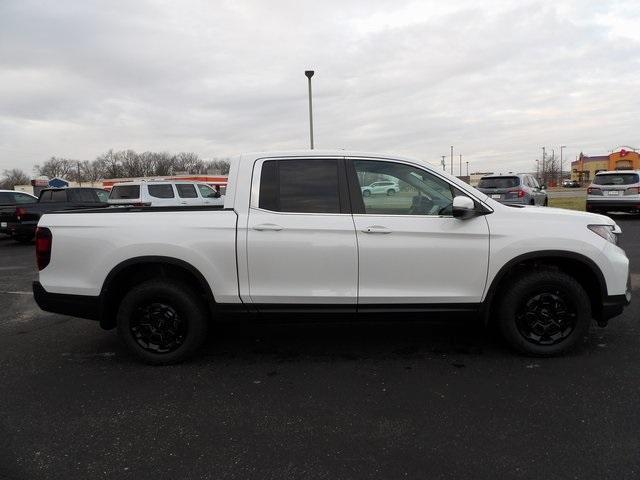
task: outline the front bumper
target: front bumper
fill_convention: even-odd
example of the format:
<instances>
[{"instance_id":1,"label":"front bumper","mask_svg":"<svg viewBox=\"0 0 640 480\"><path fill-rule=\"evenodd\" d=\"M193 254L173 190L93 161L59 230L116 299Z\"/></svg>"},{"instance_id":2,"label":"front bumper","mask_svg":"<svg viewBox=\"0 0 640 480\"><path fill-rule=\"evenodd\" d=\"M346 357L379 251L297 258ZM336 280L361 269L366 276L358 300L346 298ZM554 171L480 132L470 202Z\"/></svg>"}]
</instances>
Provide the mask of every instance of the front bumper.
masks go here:
<instances>
[{"instance_id":1,"label":"front bumper","mask_svg":"<svg viewBox=\"0 0 640 480\"><path fill-rule=\"evenodd\" d=\"M96 320L100 320L100 297L96 296L89 296L66 294L51 293L46 291L39 281L33 281L33 289L34 299L40 308L45 311L75 317Z\"/></svg>"}]
</instances>

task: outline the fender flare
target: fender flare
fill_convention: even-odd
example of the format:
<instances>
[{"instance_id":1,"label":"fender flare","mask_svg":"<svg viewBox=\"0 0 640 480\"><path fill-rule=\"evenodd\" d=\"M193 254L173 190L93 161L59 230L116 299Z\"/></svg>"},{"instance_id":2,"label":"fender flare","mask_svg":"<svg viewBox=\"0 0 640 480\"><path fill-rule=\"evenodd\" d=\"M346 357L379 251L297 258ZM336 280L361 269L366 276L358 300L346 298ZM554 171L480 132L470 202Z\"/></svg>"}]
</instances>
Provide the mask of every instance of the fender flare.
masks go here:
<instances>
[{"instance_id":1,"label":"fender flare","mask_svg":"<svg viewBox=\"0 0 640 480\"><path fill-rule=\"evenodd\" d=\"M493 278L485 296L483 303L483 317L485 324L488 322L491 305L495 297L497 288L500 283L514 266L528 260L557 258L573 260L579 262L590 270L595 276L597 280L599 288L601 301L607 296L607 290L606 281L603 273L594 261L584 255L575 252L560 250L540 250L519 255L506 262Z\"/></svg>"},{"instance_id":2,"label":"fender flare","mask_svg":"<svg viewBox=\"0 0 640 480\"><path fill-rule=\"evenodd\" d=\"M169 265L183 268L194 276L205 295L209 308L212 309L215 302L212 289L203 274L195 267L186 261L171 257L150 255L152 256L142 256L130 258L121 262L111 269L103 282L99 296L100 306L100 323L103 328L112 328L111 320L107 314L109 307L108 303L109 293L114 279L125 269L137 264L146 264Z\"/></svg>"}]
</instances>

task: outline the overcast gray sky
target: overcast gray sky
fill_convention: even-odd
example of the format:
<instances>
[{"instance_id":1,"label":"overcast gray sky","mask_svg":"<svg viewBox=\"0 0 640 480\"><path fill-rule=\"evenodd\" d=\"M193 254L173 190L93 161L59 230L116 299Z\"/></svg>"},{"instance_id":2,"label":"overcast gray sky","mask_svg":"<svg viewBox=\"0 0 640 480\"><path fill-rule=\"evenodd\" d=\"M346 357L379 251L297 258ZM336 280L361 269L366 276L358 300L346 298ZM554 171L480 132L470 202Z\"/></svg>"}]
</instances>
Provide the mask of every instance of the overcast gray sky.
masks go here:
<instances>
[{"instance_id":1,"label":"overcast gray sky","mask_svg":"<svg viewBox=\"0 0 640 480\"><path fill-rule=\"evenodd\" d=\"M0 0L0 169L17 167L29 170L52 155L88 160L109 149L193 151L205 157L230 156L243 151L303 148L308 147L307 88L303 70L313 68L315 136L316 148L340 148L399 153L437 163L452 144L474 170L531 170L543 144L550 149L565 144L568 158L580 153L602 154L620 145L640 146L640 1L416 1L379 0L359 1L64 1Z\"/></svg>"}]
</instances>

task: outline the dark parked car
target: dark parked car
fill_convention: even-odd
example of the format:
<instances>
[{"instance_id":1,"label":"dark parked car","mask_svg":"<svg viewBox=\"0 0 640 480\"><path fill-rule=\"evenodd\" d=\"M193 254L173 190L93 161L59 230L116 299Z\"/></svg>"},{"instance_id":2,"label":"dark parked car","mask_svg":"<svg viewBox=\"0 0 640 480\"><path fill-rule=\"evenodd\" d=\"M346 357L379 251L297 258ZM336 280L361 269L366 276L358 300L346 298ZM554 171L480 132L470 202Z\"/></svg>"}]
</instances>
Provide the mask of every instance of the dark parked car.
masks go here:
<instances>
[{"instance_id":1,"label":"dark parked car","mask_svg":"<svg viewBox=\"0 0 640 480\"><path fill-rule=\"evenodd\" d=\"M37 197L24 192L22 192L11 190L0 190L0 233L10 235L9 224L16 223L16 206L28 204L32 204L38 201Z\"/></svg>"},{"instance_id":2,"label":"dark parked car","mask_svg":"<svg viewBox=\"0 0 640 480\"><path fill-rule=\"evenodd\" d=\"M534 176L529 174L508 174L506 175L489 175L481 178L477 188L482 192L499 202L507 204L540 205L544 206L548 205L548 198L544 185L540 186Z\"/></svg>"},{"instance_id":3,"label":"dark parked car","mask_svg":"<svg viewBox=\"0 0 640 480\"><path fill-rule=\"evenodd\" d=\"M581 187L581 184L576 180L564 180L562 185L566 188L577 188Z\"/></svg>"},{"instance_id":4,"label":"dark parked car","mask_svg":"<svg viewBox=\"0 0 640 480\"><path fill-rule=\"evenodd\" d=\"M106 207L109 194L106 190L95 188L74 187L70 188L50 188L41 191L37 203L27 204L15 207L16 222L7 224L10 232L14 239L21 242L29 242L33 239L38 221L43 214L60 211Z\"/></svg>"}]
</instances>

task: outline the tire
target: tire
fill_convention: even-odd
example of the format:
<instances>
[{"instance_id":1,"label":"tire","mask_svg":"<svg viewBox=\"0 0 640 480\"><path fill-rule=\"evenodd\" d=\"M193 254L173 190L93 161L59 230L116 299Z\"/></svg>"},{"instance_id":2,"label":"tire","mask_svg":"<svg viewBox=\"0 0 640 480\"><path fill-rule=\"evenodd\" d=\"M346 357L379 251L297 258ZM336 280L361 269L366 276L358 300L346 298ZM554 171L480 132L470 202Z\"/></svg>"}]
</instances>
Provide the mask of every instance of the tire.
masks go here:
<instances>
[{"instance_id":1,"label":"tire","mask_svg":"<svg viewBox=\"0 0 640 480\"><path fill-rule=\"evenodd\" d=\"M543 206L546 206L544 207L548 206L548 197L545 197L545 199L543 203Z\"/></svg>"},{"instance_id":2,"label":"tire","mask_svg":"<svg viewBox=\"0 0 640 480\"><path fill-rule=\"evenodd\" d=\"M581 285L571 276L559 271L548 269L544 269L521 275L510 282L508 289L500 301L498 312L499 327L503 337L511 347L523 354L542 357L560 355L575 347L587 332L592 318L589 298Z\"/></svg>"},{"instance_id":3,"label":"tire","mask_svg":"<svg viewBox=\"0 0 640 480\"><path fill-rule=\"evenodd\" d=\"M387 195L390 196L391 196L395 195L396 191L394 189L390 189L387 191Z\"/></svg>"},{"instance_id":4,"label":"tire","mask_svg":"<svg viewBox=\"0 0 640 480\"><path fill-rule=\"evenodd\" d=\"M535 206L535 201L533 198L531 201L530 199L529 205L534 206Z\"/></svg>"},{"instance_id":5,"label":"tire","mask_svg":"<svg viewBox=\"0 0 640 480\"><path fill-rule=\"evenodd\" d=\"M367 197L371 196L371 191L367 190L364 190L363 193L363 197Z\"/></svg>"},{"instance_id":6,"label":"tire","mask_svg":"<svg viewBox=\"0 0 640 480\"><path fill-rule=\"evenodd\" d=\"M117 328L120 339L132 353L144 362L155 365L165 365L181 362L195 352L206 339L209 319L207 309L203 300L184 284L155 280L151 280L133 287L125 296L120 303L117 315Z\"/></svg>"}]
</instances>

